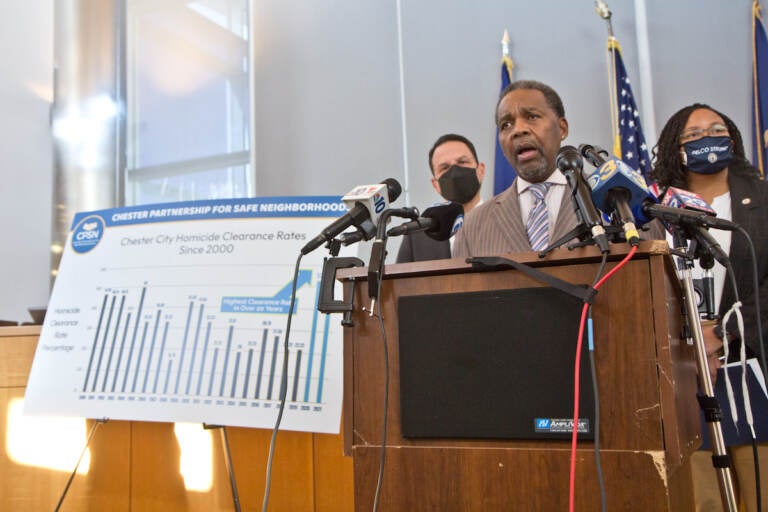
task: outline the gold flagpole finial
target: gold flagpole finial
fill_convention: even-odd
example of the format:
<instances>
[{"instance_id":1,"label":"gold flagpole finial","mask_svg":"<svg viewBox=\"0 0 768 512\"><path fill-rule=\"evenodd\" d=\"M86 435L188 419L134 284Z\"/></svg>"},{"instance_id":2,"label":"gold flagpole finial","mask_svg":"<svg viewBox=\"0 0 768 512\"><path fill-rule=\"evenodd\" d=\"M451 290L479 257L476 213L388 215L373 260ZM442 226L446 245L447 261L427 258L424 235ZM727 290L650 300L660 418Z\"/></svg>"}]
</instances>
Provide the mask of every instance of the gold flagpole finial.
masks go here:
<instances>
[{"instance_id":1,"label":"gold flagpole finial","mask_svg":"<svg viewBox=\"0 0 768 512\"><path fill-rule=\"evenodd\" d=\"M509 35L507 30L505 29L502 40L501 39L502 55L504 57L509 57L510 54L509 47L510 40Z\"/></svg>"},{"instance_id":2,"label":"gold flagpole finial","mask_svg":"<svg viewBox=\"0 0 768 512\"><path fill-rule=\"evenodd\" d=\"M510 55L510 38L507 30L505 29L501 42L502 54L502 61L506 67L509 80L512 81L512 72L514 65Z\"/></svg>"},{"instance_id":3,"label":"gold flagpole finial","mask_svg":"<svg viewBox=\"0 0 768 512\"><path fill-rule=\"evenodd\" d=\"M609 34L611 37L613 36L612 23L611 21L612 13L607 4L602 0L595 0L595 11L602 19L606 20L608 26Z\"/></svg>"}]
</instances>

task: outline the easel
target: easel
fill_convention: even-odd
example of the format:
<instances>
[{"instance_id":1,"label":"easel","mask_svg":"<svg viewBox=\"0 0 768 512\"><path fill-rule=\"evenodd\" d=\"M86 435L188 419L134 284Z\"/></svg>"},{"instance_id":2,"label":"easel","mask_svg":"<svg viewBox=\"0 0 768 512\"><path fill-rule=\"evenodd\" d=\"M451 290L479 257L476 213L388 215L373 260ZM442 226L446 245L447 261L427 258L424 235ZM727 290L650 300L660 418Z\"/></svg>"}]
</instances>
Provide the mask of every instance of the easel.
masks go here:
<instances>
[{"instance_id":1,"label":"easel","mask_svg":"<svg viewBox=\"0 0 768 512\"><path fill-rule=\"evenodd\" d=\"M239 495L231 455L226 426L220 425L212 425L204 423L202 425L204 430L220 429L221 437L224 452L225 462L229 478L233 503L233 510L237 512L241 511ZM75 477L86 451L89 447L98 427L108 422L109 418L102 418L100 419L95 419L79 457L71 474L67 481L56 506L53 512L59 512L61 507Z\"/></svg>"}]
</instances>

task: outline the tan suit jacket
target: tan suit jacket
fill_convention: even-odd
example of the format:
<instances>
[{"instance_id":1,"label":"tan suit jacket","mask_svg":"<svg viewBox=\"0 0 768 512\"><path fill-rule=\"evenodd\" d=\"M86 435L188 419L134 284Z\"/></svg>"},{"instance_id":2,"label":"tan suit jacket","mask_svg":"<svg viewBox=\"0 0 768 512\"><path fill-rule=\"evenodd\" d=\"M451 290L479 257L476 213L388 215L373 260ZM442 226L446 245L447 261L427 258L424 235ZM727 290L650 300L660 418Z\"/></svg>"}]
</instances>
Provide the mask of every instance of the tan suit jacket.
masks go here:
<instances>
[{"instance_id":1,"label":"tan suit jacket","mask_svg":"<svg viewBox=\"0 0 768 512\"><path fill-rule=\"evenodd\" d=\"M457 232L453 250L453 257L487 256L508 253L532 251L521 215L516 179L511 186L488 202L477 207L468 214L461 229ZM556 223L550 235L550 242L554 242L566 234L577 225L578 221L572 205L570 191L566 189L561 203Z\"/></svg>"}]
</instances>

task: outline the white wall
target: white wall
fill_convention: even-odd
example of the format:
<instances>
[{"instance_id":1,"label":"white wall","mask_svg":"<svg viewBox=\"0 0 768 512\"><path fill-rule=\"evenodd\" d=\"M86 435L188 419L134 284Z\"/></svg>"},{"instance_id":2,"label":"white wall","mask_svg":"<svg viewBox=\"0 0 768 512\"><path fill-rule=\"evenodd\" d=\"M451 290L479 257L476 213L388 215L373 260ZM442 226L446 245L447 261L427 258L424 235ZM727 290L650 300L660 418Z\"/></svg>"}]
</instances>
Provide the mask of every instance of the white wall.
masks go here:
<instances>
[{"instance_id":1,"label":"white wall","mask_svg":"<svg viewBox=\"0 0 768 512\"><path fill-rule=\"evenodd\" d=\"M46 305L48 299L49 287L49 252L52 186L52 155L48 121L52 87L53 37L53 0L1 0L0 47L2 51L2 64L0 72L0 172L3 178L0 187L0 214L4 236L0 256L0 320L30 321L26 307Z\"/></svg>"},{"instance_id":2,"label":"white wall","mask_svg":"<svg viewBox=\"0 0 768 512\"><path fill-rule=\"evenodd\" d=\"M438 199L428 182L427 149L440 134L454 130L474 140L480 157L492 171L494 138L493 111L499 85L500 38L509 29L516 78L541 80L553 86L562 95L571 129L567 144L589 142L610 147L610 134L606 72L606 24L593 12L593 0L532 2L521 0L401 0L407 141L407 155L402 145L396 0L332 0L294 1L252 0L255 44L257 188L261 195L312 194L342 194L356 185L393 177L404 183L407 163L410 204L423 207ZM0 40L4 61L0 76L1 138L0 165L6 181L0 189L0 213L8 237L0 252L0 319L27 320L26 307L47 302L51 203L51 145L48 132L48 104L52 72L53 4L50 0L1 1ZM732 117L750 141L750 0L683 0L646 0L657 134L673 111L696 100L707 101ZM636 97L642 102L633 0L611 0L615 33L621 43ZM491 196L492 180L490 172L482 193Z\"/></svg>"}]
</instances>

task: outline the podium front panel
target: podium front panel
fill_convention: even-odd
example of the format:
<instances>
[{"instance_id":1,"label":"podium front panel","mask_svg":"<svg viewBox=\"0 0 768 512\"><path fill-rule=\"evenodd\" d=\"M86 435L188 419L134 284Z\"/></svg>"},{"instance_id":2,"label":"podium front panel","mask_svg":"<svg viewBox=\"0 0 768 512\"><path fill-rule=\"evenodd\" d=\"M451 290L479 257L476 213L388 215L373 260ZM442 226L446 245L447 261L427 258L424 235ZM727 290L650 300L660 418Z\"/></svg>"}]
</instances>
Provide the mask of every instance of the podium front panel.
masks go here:
<instances>
[{"instance_id":1,"label":"podium front panel","mask_svg":"<svg viewBox=\"0 0 768 512\"><path fill-rule=\"evenodd\" d=\"M399 373L402 428L403 436L410 438L544 439L570 439L573 420L573 377L579 321L583 305L579 299L554 288L535 288L444 294L401 296L398 302ZM593 389L586 342L581 345L579 428L581 439L593 439L594 415Z\"/></svg>"},{"instance_id":2,"label":"podium front panel","mask_svg":"<svg viewBox=\"0 0 768 512\"><path fill-rule=\"evenodd\" d=\"M438 493L466 489L469 503L458 502L442 510L483 510L484 501L511 510L518 501L543 504L537 510L561 510L567 501L570 440L514 440L477 437L407 437L402 430L401 342L397 330L404 298L421 297L425 302L436 296L540 288L545 285L516 270L477 272L467 269L457 271L456 259L430 266L429 262L407 267L395 266L394 275L382 283L381 309L388 353L387 369L379 319L360 308L369 305L364 268L348 272L358 272L355 293L354 327L345 330L345 436L354 457L356 510L370 510L375 492L383 427L386 374L389 378L386 432L387 452L382 503L399 504L382 510L425 510ZM693 348L680 339L681 328L679 287L667 254L642 251L601 288L593 304L595 359L600 405L600 444L610 510L630 502L645 510L692 510L688 458L700 443ZM599 267L599 254L587 251L570 253L558 250L546 261L537 261L534 255L524 255L544 272L574 284L590 285ZM580 440L577 453L576 501L583 502L586 496L599 496L592 441ZM574 319L552 313L550 322L566 325ZM611 270L619 256L615 254L604 271ZM578 324L572 326L574 354ZM520 477L522 473L534 476L536 484ZM503 314L497 329L508 328ZM531 347L540 346L543 340L531 340ZM561 379L573 381L572 370ZM467 319L458 311L456 322ZM628 482L641 487L627 489Z\"/></svg>"}]
</instances>

